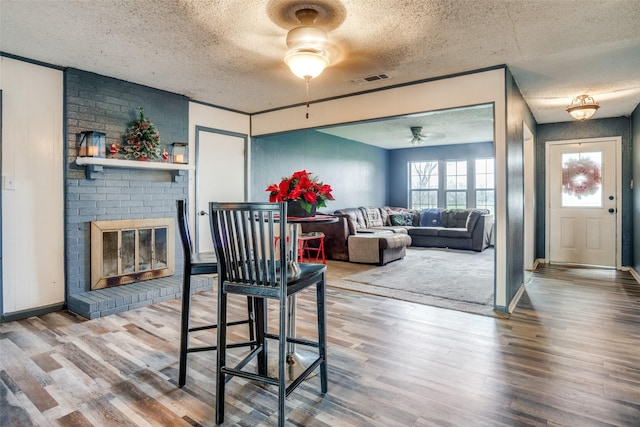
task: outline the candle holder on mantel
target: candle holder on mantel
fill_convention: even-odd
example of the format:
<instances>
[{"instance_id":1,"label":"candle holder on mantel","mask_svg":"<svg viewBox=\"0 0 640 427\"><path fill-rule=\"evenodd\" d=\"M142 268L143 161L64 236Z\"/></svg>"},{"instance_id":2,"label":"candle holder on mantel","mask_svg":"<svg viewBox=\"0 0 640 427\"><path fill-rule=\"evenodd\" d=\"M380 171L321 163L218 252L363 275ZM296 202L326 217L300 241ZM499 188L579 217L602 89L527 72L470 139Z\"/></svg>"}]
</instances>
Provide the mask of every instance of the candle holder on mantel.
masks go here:
<instances>
[{"instance_id":1,"label":"candle holder on mantel","mask_svg":"<svg viewBox=\"0 0 640 427\"><path fill-rule=\"evenodd\" d=\"M104 158L106 155L106 151L105 146L106 136L104 133L95 131L84 131L76 134L76 139L78 151L78 157L99 157Z\"/></svg>"},{"instance_id":2,"label":"candle holder on mantel","mask_svg":"<svg viewBox=\"0 0 640 427\"><path fill-rule=\"evenodd\" d=\"M175 142L171 144L171 158L173 163L182 164L188 164L188 144L183 142Z\"/></svg>"}]
</instances>

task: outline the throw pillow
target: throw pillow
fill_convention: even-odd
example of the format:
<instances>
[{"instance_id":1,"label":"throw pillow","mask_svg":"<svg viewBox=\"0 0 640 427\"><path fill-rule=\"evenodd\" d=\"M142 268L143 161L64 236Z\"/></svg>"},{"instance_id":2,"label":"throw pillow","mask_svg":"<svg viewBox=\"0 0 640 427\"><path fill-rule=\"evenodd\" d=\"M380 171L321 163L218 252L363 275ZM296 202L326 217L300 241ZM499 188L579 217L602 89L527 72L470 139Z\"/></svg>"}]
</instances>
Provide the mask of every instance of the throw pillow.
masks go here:
<instances>
[{"instance_id":1,"label":"throw pillow","mask_svg":"<svg viewBox=\"0 0 640 427\"><path fill-rule=\"evenodd\" d=\"M382 227L384 224L382 218L378 209L376 208L365 208L366 213L367 217L367 223L368 227Z\"/></svg>"},{"instance_id":2,"label":"throw pillow","mask_svg":"<svg viewBox=\"0 0 640 427\"><path fill-rule=\"evenodd\" d=\"M386 220L385 225L393 225L391 222L391 215L397 215L402 213L402 209L400 208L395 208L386 206L382 209L385 211L386 215Z\"/></svg>"},{"instance_id":3,"label":"throw pillow","mask_svg":"<svg viewBox=\"0 0 640 427\"><path fill-rule=\"evenodd\" d=\"M440 227L442 223L442 210L437 208L432 208L430 209L422 209L420 216L420 226L436 227Z\"/></svg>"},{"instance_id":4,"label":"throw pillow","mask_svg":"<svg viewBox=\"0 0 640 427\"><path fill-rule=\"evenodd\" d=\"M399 213L397 214L390 214L389 216L391 225L396 226L412 226L413 224L413 214L407 213Z\"/></svg>"}]
</instances>

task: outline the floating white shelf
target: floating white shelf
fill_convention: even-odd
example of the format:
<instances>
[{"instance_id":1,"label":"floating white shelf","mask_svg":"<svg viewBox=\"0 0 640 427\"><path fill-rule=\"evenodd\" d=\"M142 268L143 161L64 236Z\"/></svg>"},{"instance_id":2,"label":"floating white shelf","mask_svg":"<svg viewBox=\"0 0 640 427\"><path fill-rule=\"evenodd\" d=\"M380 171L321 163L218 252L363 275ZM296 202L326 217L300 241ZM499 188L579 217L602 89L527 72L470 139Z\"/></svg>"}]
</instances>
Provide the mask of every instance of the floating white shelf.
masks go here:
<instances>
[{"instance_id":1,"label":"floating white shelf","mask_svg":"<svg viewBox=\"0 0 640 427\"><path fill-rule=\"evenodd\" d=\"M174 170L195 170L194 166L186 164L169 163L152 161L147 161L127 160L106 158L86 157L78 157L76 160L76 164L81 166L90 165L95 165L122 168L145 169Z\"/></svg>"}]
</instances>

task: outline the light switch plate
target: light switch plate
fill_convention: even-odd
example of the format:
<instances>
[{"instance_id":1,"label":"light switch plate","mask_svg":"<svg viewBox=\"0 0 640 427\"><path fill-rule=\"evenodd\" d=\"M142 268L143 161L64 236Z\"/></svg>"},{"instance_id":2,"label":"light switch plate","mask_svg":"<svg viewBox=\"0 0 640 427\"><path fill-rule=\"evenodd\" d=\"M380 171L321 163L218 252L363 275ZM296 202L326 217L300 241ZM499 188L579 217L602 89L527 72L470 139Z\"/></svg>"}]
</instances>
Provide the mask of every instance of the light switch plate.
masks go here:
<instances>
[{"instance_id":1,"label":"light switch plate","mask_svg":"<svg viewBox=\"0 0 640 427\"><path fill-rule=\"evenodd\" d=\"M15 178L14 176L2 176L2 188L5 190L15 190L16 187Z\"/></svg>"}]
</instances>

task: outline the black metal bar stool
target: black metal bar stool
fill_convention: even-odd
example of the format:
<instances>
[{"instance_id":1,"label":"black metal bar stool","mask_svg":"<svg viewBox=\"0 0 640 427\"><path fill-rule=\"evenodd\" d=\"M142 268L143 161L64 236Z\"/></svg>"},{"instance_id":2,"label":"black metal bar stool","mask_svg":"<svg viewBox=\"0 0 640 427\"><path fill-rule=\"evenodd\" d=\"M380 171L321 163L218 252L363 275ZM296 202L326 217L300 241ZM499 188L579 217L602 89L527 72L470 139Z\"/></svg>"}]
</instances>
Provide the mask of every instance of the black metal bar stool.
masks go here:
<instances>
[{"instance_id":1,"label":"black metal bar stool","mask_svg":"<svg viewBox=\"0 0 640 427\"><path fill-rule=\"evenodd\" d=\"M218 339L216 397L216 424L223 424L226 382L235 376L276 386L278 390L278 426L284 427L286 418L285 407L285 398L314 371L319 368L320 388L322 394L327 393L326 336L326 266L321 264L298 263L297 259L287 260L286 239L282 238L278 241L279 253L274 246L274 230L279 230L279 236L287 236L287 203L210 203L211 226L218 262ZM258 346L252 351L240 356L241 360L235 364L228 364L226 334L227 299L229 294L247 295L256 298L256 331ZM299 292L315 286L317 329L317 340L288 336L288 325L293 320L288 318L290 298ZM312 348L315 357L307 368L287 383L287 345L291 343ZM277 377L270 376L267 367L267 339L278 341ZM278 305L278 334L268 333L266 312L267 300L274 300ZM246 395L246 404L251 406L251 395ZM248 365L255 357L257 368Z\"/></svg>"},{"instance_id":2,"label":"black metal bar stool","mask_svg":"<svg viewBox=\"0 0 640 427\"><path fill-rule=\"evenodd\" d=\"M218 274L218 263L214 252L208 252L198 253L194 252L188 221L188 208L185 200L179 199L177 203L177 219L184 255L184 263L182 295L181 329L178 386L182 387L186 384L187 353L216 350L218 346L189 346L189 333L218 328L218 324L208 324L192 327L190 326L191 284L191 275ZM248 318L241 320L227 323L228 326L248 324L249 334L249 341L229 345L234 347L247 346L255 347L255 320L253 298L247 297L248 309Z\"/></svg>"}]
</instances>

